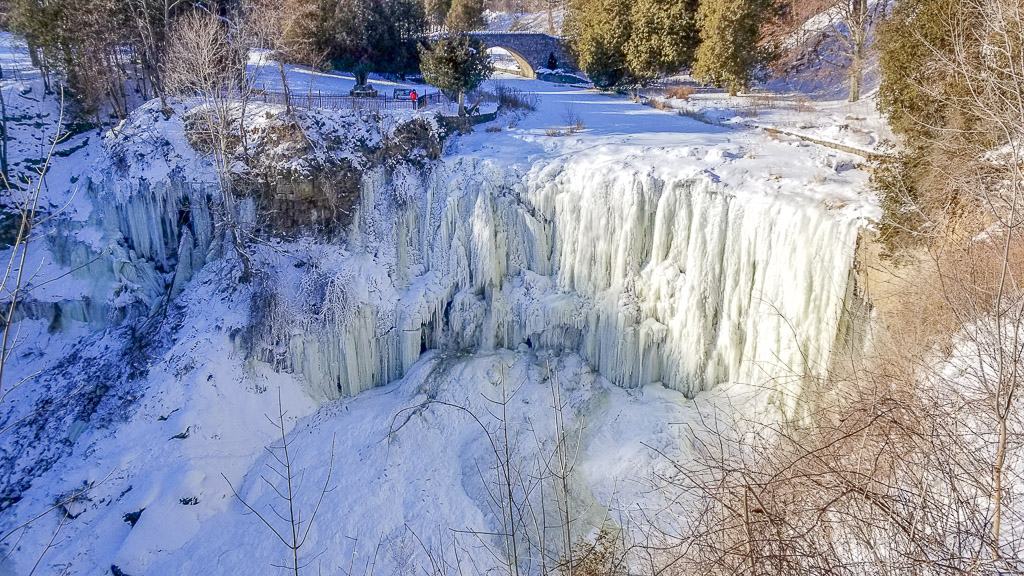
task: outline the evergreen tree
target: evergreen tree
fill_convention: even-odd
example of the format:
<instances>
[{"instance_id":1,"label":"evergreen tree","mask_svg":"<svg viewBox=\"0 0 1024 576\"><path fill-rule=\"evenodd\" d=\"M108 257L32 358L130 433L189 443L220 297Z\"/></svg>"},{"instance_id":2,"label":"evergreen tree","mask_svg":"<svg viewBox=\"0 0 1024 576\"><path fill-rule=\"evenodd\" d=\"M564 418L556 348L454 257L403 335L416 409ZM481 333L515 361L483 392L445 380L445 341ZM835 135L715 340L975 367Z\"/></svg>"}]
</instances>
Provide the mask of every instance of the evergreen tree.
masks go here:
<instances>
[{"instance_id":1,"label":"evergreen tree","mask_svg":"<svg viewBox=\"0 0 1024 576\"><path fill-rule=\"evenodd\" d=\"M550 52L546 64L546 68L552 71L558 69L558 62L557 58L553 52Z\"/></svg>"},{"instance_id":2,"label":"evergreen tree","mask_svg":"<svg viewBox=\"0 0 1024 576\"><path fill-rule=\"evenodd\" d=\"M464 34L446 36L421 46L421 69L427 82L437 87L450 97L457 98L460 115L465 115L465 94L479 86L493 71L491 63L485 47L481 42Z\"/></svg>"},{"instance_id":3,"label":"evergreen tree","mask_svg":"<svg viewBox=\"0 0 1024 576\"><path fill-rule=\"evenodd\" d=\"M570 0L564 26L570 47L576 55L577 64L590 78L594 85L600 88L609 88L627 81L629 76L626 53L626 46L631 35L630 14L631 0Z\"/></svg>"},{"instance_id":4,"label":"evergreen tree","mask_svg":"<svg viewBox=\"0 0 1024 576\"><path fill-rule=\"evenodd\" d=\"M675 73L692 62L699 40L699 34L696 22L696 0L635 0L630 11L631 34L626 44L626 60L629 73L634 81L642 84L666 74Z\"/></svg>"},{"instance_id":5,"label":"evergreen tree","mask_svg":"<svg viewBox=\"0 0 1024 576\"><path fill-rule=\"evenodd\" d=\"M481 29L485 26L484 11L484 4L483 0L451 0L451 6L447 15L446 22L447 28L452 31L461 32Z\"/></svg>"},{"instance_id":6,"label":"evergreen tree","mask_svg":"<svg viewBox=\"0 0 1024 576\"><path fill-rule=\"evenodd\" d=\"M426 16L431 26L435 28L440 28L444 26L452 6L452 0L425 0L425 8Z\"/></svg>"},{"instance_id":7,"label":"evergreen tree","mask_svg":"<svg viewBox=\"0 0 1024 576\"><path fill-rule=\"evenodd\" d=\"M696 0L571 0L566 18L565 31L580 67L598 87L607 88L619 85L642 85L664 74L676 72L690 63L699 39L696 23Z\"/></svg>"},{"instance_id":8,"label":"evergreen tree","mask_svg":"<svg viewBox=\"0 0 1024 576\"><path fill-rule=\"evenodd\" d=\"M384 6L387 16L384 34L384 40L389 55L382 64L381 71L403 75L417 70L419 66L419 58L418 43L427 26L427 20L424 6L421 0L385 0Z\"/></svg>"},{"instance_id":9,"label":"evergreen tree","mask_svg":"<svg viewBox=\"0 0 1024 576\"><path fill-rule=\"evenodd\" d=\"M344 4L338 4L330 28L333 32L327 50L329 56L336 67L354 72L359 85L365 85L369 72L374 71L404 73L415 69L418 53L415 46L426 25L425 14L419 0L353 0Z\"/></svg>"},{"instance_id":10,"label":"evergreen tree","mask_svg":"<svg viewBox=\"0 0 1024 576\"><path fill-rule=\"evenodd\" d=\"M955 17L964 8L958 0L902 0L894 9L890 19L880 27L877 41L881 79L878 100L879 109L887 115L894 130L908 138L908 143L915 147L916 142L952 122L962 111L949 106L950 96L965 89L956 77L948 74L935 62L940 59L950 60L955 48L949 23L964 19Z\"/></svg>"},{"instance_id":11,"label":"evergreen tree","mask_svg":"<svg viewBox=\"0 0 1024 576\"><path fill-rule=\"evenodd\" d=\"M278 17L281 21L277 25L277 30L271 31L280 37L271 39L278 49L278 56L292 62L315 66L321 64L330 52L334 14L331 3L326 0L262 0L269 4L282 3Z\"/></svg>"},{"instance_id":12,"label":"evergreen tree","mask_svg":"<svg viewBox=\"0 0 1024 576\"><path fill-rule=\"evenodd\" d=\"M759 78L776 56L775 48L765 44L763 33L767 24L779 16L779 6L775 0L701 0L698 12L701 44L697 49L692 73L695 78L704 82L727 88L731 96L748 88L753 81Z\"/></svg>"}]
</instances>

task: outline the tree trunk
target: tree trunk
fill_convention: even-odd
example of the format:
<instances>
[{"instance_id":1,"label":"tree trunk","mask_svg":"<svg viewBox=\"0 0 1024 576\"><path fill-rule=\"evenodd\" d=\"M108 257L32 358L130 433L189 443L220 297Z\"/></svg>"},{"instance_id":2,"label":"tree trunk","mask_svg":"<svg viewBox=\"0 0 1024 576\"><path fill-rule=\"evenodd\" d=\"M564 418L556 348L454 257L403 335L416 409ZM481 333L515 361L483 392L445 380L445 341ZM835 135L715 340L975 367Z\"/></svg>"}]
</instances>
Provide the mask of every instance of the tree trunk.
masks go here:
<instances>
[{"instance_id":1,"label":"tree trunk","mask_svg":"<svg viewBox=\"0 0 1024 576\"><path fill-rule=\"evenodd\" d=\"M995 462L993 466L993 492L992 496L993 504L993 517L991 533L991 550L994 558L1000 558L1001 552L1000 542L1001 538L1001 529L1003 490L1002 479L1005 462L1007 443L1007 424L1005 416L998 419L997 432L998 439Z\"/></svg>"},{"instance_id":2,"label":"tree trunk","mask_svg":"<svg viewBox=\"0 0 1024 576\"><path fill-rule=\"evenodd\" d=\"M282 83L283 94L286 108L286 114L291 115L292 109L290 99L290 90L288 80L284 63L278 57L278 68Z\"/></svg>"},{"instance_id":3,"label":"tree trunk","mask_svg":"<svg viewBox=\"0 0 1024 576\"><path fill-rule=\"evenodd\" d=\"M457 98L458 106L458 114L461 118L461 116L466 116L466 111L464 103L465 99L465 95L464 91L460 91Z\"/></svg>"},{"instance_id":4,"label":"tree trunk","mask_svg":"<svg viewBox=\"0 0 1024 576\"><path fill-rule=\"evenodd\" d=\"M849 29L851 45L849 77L850 82L849 97L849 102L857 102L860 98L863 73L863 66L868 24L868 11L867 0L852 0L850 7L850 16L847 25Z\"/></svg>"},{"instance_id":5,"label":"tree trunk","mask_svg":"<svg viewBox=\"0 0 1024 576\"><path fill-rule=\"evenodd\" d=\"M7 119L6 106L2 91L0 89L0 175L5 183L9 181L9 176L7 136Z\"/></svg>"},{"instance_id":6,"label":"tree trunk","mask_svg":"<svg viewBox=\"0 0 1024 576\"><path fill-rule=\"evenodd\" d=\"M861 96L861 88L863 69L863 60L862 55L858 49L853 55L850 67L850 71L849 80L850 84L848 102L857 102Z\"/></svg>"}]
</instances>

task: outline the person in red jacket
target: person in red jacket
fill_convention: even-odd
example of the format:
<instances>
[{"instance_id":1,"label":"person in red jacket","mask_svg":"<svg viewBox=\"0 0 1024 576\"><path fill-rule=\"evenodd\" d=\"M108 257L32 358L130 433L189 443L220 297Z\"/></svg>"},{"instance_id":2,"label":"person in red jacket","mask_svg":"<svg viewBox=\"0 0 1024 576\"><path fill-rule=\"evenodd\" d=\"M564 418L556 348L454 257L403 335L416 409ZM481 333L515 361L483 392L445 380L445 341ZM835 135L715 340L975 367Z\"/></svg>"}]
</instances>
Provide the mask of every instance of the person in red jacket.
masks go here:
<instances>
[{"instance_id":1,"label":"person in red jacket","mask_svg":"<svg viewBox=\"0 0 1024 576\"><path fill-rule=\"evenodd\" d=\"M418 100L418 96L417 92L414 88L410 94L410 98L413 104L414 109L418 108L417 102Z\"/></svg>"}]
</instances>

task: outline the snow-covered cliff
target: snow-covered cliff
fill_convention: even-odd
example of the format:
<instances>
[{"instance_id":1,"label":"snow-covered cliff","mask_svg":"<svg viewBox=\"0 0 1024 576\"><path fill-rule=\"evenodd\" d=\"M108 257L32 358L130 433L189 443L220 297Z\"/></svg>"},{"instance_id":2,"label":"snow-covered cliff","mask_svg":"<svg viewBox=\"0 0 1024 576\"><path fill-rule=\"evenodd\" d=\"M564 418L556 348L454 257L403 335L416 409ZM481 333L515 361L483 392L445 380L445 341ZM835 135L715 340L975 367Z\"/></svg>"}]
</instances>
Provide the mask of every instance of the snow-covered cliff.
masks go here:
<instances>
[{"instance_id":1,"label":"snow-covered cliff","mask_svg":"<svg viewBox=\"0 0 1024 576\"><path fill-rule=\"evenodd\" d=\"M260 202L249 195L242 203L259 241L249 248L258 283L250 327L237 341L251 358L302 375L307 391L320 401L349 396L400 378L426 350L470 352L525 347L578 352L609 380L626 388L658 382L691 396L725 381L766 385L785 393L825 367L836 336L860 222L856 213L833 209L822 203L732 188L696 161L691 168L581 154L533 163L527 169L478 157L457 156L432 162L384 162L366 153L355 162L357 189L344 224L327 233L314 231L315 210L308 209L309 226L302 228L302 213L288 217L289 230L277 229L272 216L258 228ZM105 209L104 224L127 255L115 274L136 298L151 306L174 297L199 267L226 252L217 240L217 192L170 170L156 179L119 180L109 174L89 188ZM311 191L335 203L345 194L332 187L352 183L327 180ZM280 198L281 183L271 183L269 195Z\"/></svg>"}]
</instances>

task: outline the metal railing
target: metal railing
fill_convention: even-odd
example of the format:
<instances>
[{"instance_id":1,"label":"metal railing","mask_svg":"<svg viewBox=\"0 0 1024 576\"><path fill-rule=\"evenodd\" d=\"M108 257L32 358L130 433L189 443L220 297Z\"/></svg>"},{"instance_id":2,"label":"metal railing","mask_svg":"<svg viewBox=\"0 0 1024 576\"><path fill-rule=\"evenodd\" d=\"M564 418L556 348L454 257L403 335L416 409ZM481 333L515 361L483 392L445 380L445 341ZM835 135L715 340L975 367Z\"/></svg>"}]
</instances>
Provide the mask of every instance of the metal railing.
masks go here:
<instances>
[{"instance_id":1,"label":"metal railing","mask_svg":"<svg viewBox=\"0 0 1024 576\"><path fill-rule=\"evenodd\" d=\"M286 93L282 91L268 91L262 90L254 93L252 99L270 104L287 105L294 107L311 109L380 111L385 110L413 110L422 109L429 106L447 103L447 99L440 91L421 95L415 102L409 98L396 98L385 95L373 97L359 97L346 94L326 93L319 91L298 91Z\"/></svg>"}]
</instances>

